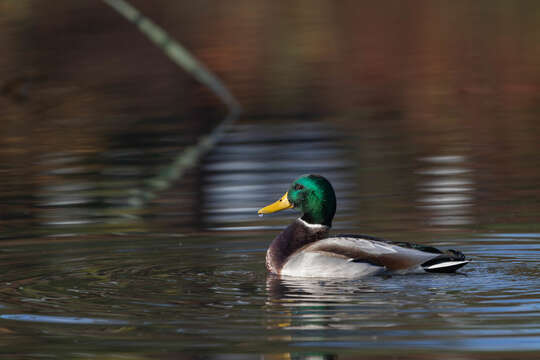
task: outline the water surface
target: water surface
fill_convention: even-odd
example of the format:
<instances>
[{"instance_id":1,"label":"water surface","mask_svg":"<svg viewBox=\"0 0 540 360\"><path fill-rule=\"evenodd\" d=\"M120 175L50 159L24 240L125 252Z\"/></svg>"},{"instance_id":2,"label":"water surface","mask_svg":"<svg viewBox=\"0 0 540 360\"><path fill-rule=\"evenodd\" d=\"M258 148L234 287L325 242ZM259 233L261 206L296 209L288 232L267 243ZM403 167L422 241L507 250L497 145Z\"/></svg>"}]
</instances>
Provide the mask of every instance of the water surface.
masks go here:
<instances>
[{"instance_id":1,"label":"water surface","mask_svg":"<svg viewBox=\"0 0 540 360\"><path fill-rule=\"evenodd\" d=\"M395 139L364 132L353 136L321 120L294 123L276 121L237 124L197 170L166 192L172 197L158 196L145 206L135 206L128 201L152 168L146 158L132 155L130 148L115 148L97 157L60 155L44 157L36 166L54 176L55 182L40 188L36 196L26 197L15 191L7 210L16 215L21 204L40 216L20 216L2 241L1 260L0 321L2 352L39 358L44 355L82 357L86 354L160 357L159 352L277 353L334 355L360 351L382 357L394 351L448 353L481 352L488 356L499 351L540 352L540 232L495 230L504 225L490 219L498 215L496 207L481 205L483 173L467 153L425 154L393 151ZM473 261L456 274L433 274L344 280L277 278L267 274L263 264L266 248L273 237L296 216L292 211L258 218L255 210L279 197L295 177L305 172L318 172L331 178L339 198L334 231L364 233L461 250ZM365 150L359 154L354 144L361 138ZM162 150L167 137L153 145ZM165 167L167 152L159 151ZM97 173L87 171L89 167L103 169ZM123 161L110 167L117 156ZM535 226L524 222L523 230Z\"/></svg>"},{"instance_id":2,"label":"water surface","mask_svg":"<svg viewBox=\"0 0 540 360\"><path fill-rule=\"evenodd\" d=\"M143 13L160 25L222 79L246 109L244 115L202 161L186 172L182 155L224 118L223 105L202 85L172 63L135 28L101 2L60 0L52 2L0 1L0 325L0 357L28 359L104 358L109 359L323 359L539 359L540 347L540 107L539 1L418 2L413 8L405 2L309 1L286 6L276 1L160 1L158 5L133 0ZM462 250L472 262L455 274L373 277L355 280L279 279L265 273L264 254L271 240L299 214L289 211L259 218L255 210L279 198L294 179L307 172L325 175L337 189L338 205L333 232L356 233Z\"/></svg>"}]
</instances>

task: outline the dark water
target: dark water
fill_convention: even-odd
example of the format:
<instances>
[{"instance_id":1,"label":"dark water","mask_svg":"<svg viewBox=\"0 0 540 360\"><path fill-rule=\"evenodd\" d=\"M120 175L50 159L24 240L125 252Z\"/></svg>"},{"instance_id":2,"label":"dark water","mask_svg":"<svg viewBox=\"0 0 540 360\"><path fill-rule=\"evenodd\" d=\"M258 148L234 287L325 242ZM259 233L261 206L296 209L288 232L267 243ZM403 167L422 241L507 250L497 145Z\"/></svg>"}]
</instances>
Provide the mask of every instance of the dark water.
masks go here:
<instances>
[{"instance_id":1,"label":"dark water","mask_svg":"<svg viewBox=\"0 0 540 360\"><path fill-rule=\"evenodd\" d=\"M217 97L170 61L125 20L101 2L60 0L52 2L0 1L0 324L0 357L10 359L261 359L536 359L540 357L540 103L539 3L535 1L417 1L413 7L406 2L312 1L285 5L274 1L160 1L158 5L132 0L135 6L166 29L223 80L244 107L244 115L202 161L186 172L182 155L222 120L225 112ZM271 240L299 214L289 211L259 218L255 210L281 197L292 180L307 172L325 175L337 189L338 205L333 232L358 233L461 250L472 261L457 274L374 277L357 280L279 279L266 275L264 255Z\"/></svg>"},{"instance_id":2,"label":"dark water","mask_svg":"<svg viewBox=\"0 0 540 360\"><path fill-rule=\"evenodd\" d=\"M482 171L472 156L463 152L436 154L394 151L399 137L379 136L376 128L348 135L325 121L296 121L245 122L234 126L202 165L172 187L169 199L159 195L145 207L130 205L132 194L139 194L152 169L159 174L151 154L157 154L158 163L166 164L169 155L166 136L140 153L113 138L117 146L96 158L63 154L46 155L35 166L55 180L28 198L21 190L2 195L5 215L1 256L0 323L2 353L35 358L105 356L124 358L163 358L192 351L224 353L260 353L272 356L346 356L351 350L382 357L399 350L405 356L428 353L430 358L447 358L441 354L480 352L490 358L500 351L517 352L525 358L540 350L540 232L529 231L539 225L526 222L530 214L513 213L514 223L505 228L498 202L482 204L482 198L502 196L495 191L483 194ZM352 281L279 279L267 275L263 263L267 243L295 216L292 212L258 218L255 210L280 196L292 179L305 172L324 173L335 185L339 201L335 230L362 233L461 249L473 261L458 274L375 277ZM505 187L503 196L509 198L531 184L526 181L519 188ZM534 197L519 205L534 210L538 205ZM491 184L507 181L490 175Z\"/></svg>"}]
</instances>

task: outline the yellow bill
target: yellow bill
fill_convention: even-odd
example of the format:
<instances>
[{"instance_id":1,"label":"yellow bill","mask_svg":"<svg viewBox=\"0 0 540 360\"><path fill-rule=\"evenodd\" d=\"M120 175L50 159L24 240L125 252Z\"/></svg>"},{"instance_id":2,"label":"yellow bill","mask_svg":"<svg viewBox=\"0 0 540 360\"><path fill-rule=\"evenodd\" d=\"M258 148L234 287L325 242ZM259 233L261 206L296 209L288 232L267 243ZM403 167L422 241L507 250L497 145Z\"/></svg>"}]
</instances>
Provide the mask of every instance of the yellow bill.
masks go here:
<instances>
[{"instance_id":1,"label":"yellow bill","mask_svg":"<svg viewBox=\"0 0 540 360\"><path fill-rule=\"evenodd\" d=\"M272 213L283 210L292 208L294 206L288 200L287 196L289 192L287 192L277 201L269 205L258 210L258 214L267 214Z\"/></svg>"}]
</instances>

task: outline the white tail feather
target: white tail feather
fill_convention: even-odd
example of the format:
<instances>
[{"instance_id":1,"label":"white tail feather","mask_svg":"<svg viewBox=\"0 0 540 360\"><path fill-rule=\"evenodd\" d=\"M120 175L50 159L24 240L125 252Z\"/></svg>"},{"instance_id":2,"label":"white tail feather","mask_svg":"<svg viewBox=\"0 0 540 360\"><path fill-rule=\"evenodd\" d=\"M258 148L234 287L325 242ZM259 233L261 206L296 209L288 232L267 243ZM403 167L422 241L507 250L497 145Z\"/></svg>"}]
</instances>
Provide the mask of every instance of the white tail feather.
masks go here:
<instances>
[{"instance_id":1,"label":"white tail feather","mask_svg":"<svg viewBox=\"0 0 540 360\"><path fill-rule=\"evenodd\" d=\"M448 267L451 267L463 264L463 265L469 263L468 259L463 261L448 261L440 263L435 264L430 266L425 267L425 269L432 270L436 269L440 269Z\"/></svg>"}]
</instances>

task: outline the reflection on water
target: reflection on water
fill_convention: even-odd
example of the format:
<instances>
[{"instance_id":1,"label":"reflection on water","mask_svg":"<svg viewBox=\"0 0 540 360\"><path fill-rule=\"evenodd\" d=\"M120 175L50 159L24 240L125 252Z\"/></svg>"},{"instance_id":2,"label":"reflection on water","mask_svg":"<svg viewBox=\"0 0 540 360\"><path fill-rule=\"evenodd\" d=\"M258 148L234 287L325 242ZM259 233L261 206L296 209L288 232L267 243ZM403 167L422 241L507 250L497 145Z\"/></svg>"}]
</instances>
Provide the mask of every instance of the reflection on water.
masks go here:
<instances>
[{"instance_id":1,"label":"reflection on water","mask_svg":"<svg viewBox=\"0 0 540 360\"><path fill-rule=\"evenodd\" d=\"M123 130L121 134L112 134L109 139L110 147L100 152L59 152L42 154L25 169L27 175L19 182L13 184L1 194L5 203L19 205L7 208L5 212L19 219L20 223L11 221L7 228L20 236L16 231L22 231L29 236L90 233L106 231L142 231L146 229L145 217L152 213L149 209L136 206L144 201L151 202L155 196L149 189L161 186L162 191L171 184L150 184L150 181L160 181L159 175L170 170L175 157L195 141L203 131L189 127L178 117L145 119L132 124L130 129ZM184 177L183 189L188 196L182 197L182 204L185 210L197 202L191 195L195 190L196 182L192 181L194 174L190 174ZM185 213L182 222L194 224L194 213ZM21 169L14 165L9 170L16 176L15 170ZM3 148L4 152L10 151L10 145ZM3 233L2 237L9 237L9 231ZM135 206L132 199L141 199Z\"/></svg>"},{"instance_id":2,"label":"reflection on water","mask_svg":"<svg viewBox=\"0 0 540 360\"><path fill-rule=\"evenodd\" d=\"M466 167L466 160L465 156L449 155L444 156L432 156L421 158L421 160L431 166L418 171L421 175L425 175L428 180L422 181L419 186L419 191L424 194L418 200L420 208L424 210L429 218L428 222L432 225L449 226L470 224L474 222L470 209L474 204L474 200L473 196L475 189L474 187L472 170Z\"/></svg>"},{"instance_id":3,"label":"reflection on water","mask_svg":"<svg viewBox=\"0 0 540 360\"><path fill-rule=\"evenodd\" d=\"M100 2L57 1L51 2L0 1L0 306L0 345L5 358L213 359L310 359L396 359L538 358L540 347L540 167L538 14L538 2L420 2L411 7L404 2L300 1L285 7L280 2L162 1L158 5L137 1L142 11L184 43L237 94L246 111L243 122L234 126L201 164L173 182L176 157L213 128L222 115L217 101L141 37L135 29ZM266 275L263 258L269 241L297 215L290 211L259 218L254 210L280 197L294 178L313 171L329 177L339 197L334 231L367 234L461 250L473 261L458 274L375 277L351 281L279 279Z\"/></svg>"},{"instance_id":4,"label":"reflection on water","mask_svg":"<svg viewBox=\"0 0 540 360\"><path fill-rule=\"evenodd\" d=\"M468 228L490 223L484 213L494 209L481 207L482 192L478 185L483 173L468 155L395 151L399 138L380 136L377 128L366 128L361 134L347 133L325 121L240 123L229 130L222 141L192 173L142 207L130 206L129 198L144 189L186 145L167 135L175 122L165 121L164 129L144 122L133 128L130 142L111 137L112 148L99 154L45 153L33 167L43 178L31 196L16 191L3 198L18 200L5 207L13 220L20 208L31 210L17 221L3 220L12 227L1 236L25 240L6 242L0 250L0 330L5 351L19 352L30 344L43 352L70 355L82 350L99 354L99 348L159 358L160 349L176 352L205 350L267 353L266 358L304 358L306 351L319 358L342 358L334 354L351 350L387 354L403 349L441 352L466 351L540 350L540 273L540 235L536 232L463 234ZM268 277L264 268L264 255L270 240L297 215L291 211L259 219L256 209L282 195L293 179L306 172L319 172L331 179L339 198L335 231L363 233L371 227L382 229L391 239L421 242L462 250L473 262L460 273L381 277L344 281ZM61 339L59 349L50 344L50 336ZM418 225L417 219L425 219L425 225Z\"/></svg>"},{"instance_id":5,"label":"reflection on water","mask_svg":"<svg viewBox=\"0 0 540 360\"><path fill-rule=\"evenodd\" d=\"M345 211L353 211L350 200L350 190L353 185L352 163L347 158L347 151L342 143L343 135L326 123L320 122L287 122L282 124L239 125L227 134L221 143L209 156L204 164L203 209L206 223L219 225L214 230L239 229L249 230L255 216L257 209L281 196L288 188L293 180L306 173L315 173L324 175L329 179L341 197L340 208ZM275 219L281 219L287 215L275 216L257 222L257 228L276 223Z\"/></svg>"},{"instance_id":6,"label":"reflection on water","mask_svg":"<svg viewBox=\"0 0 540 360\"><path fill-rule=\"evenodd\" d=\"M366 353L429 349L448 354L458 351L540 350L540 306L539 275L540 233L514 234L485 235L454 239L455 243L475 261L461 273L382 277L351 280L277 278L266 274L263 263L265 247L273 232L235 234L224 232L210 237L192 236L140 235L116 236L4 246L0 259L3 286L0 290L0 326L4 351L20 351L31 344L33 351L66 355L78 352L135 352L144 358L164 358L158 354L164 349L173 352L208 350L223 352L296 353L320 351L326 355L346 350L361 350Z\"/></svg>"},{"instance_id":7,"label":"reflection on water","mask_svg":"<svg viewBox=\"0 0 540 360\"><path fill-rule=\"evenodd\" d=\"M540 338L538 323L540 312L537 274L520 271L519 280L512 275L519 268L538 268L538 260L529 260L524 247L519 247L521 265L491 257L493 253L504 253L507 249L492 249L485 255L476 257L473 269L465 273L451 274L404 276L395 276L391 278L370 278L358 281L298 279L269 277L266 282L269 293L267 311L272 312L272 327L288 330L289 340L297 346L316 346L364 348L379 347L383 342L385 347L430 347L454 349L473 348L479 350L507 350L509 346L519 345L523 349L537 349ZM512 285L508 288L499 286L512 278ZM529 234L536 242L540 236L536 234ZM354 332L354 338L347 337Z\"/></svg>"},{"instance_id":8,"label":"reflection on water","mask_svg":"<svg viewBox=\"0 0 540 360\"><path fill-rule=\"evenodd\" d=\"M80 352L99 354L124 353L158 359L163 348L172 353L199 351L268 353L265 358L305 358L307 352L319 358L334 358L344 350L387 355L403 350L443 353L466 351L540 351L540 236L538 232L466 234L467 229L486 220L478 200L482 195L477 179L483 177L469 156L394 151L398 138L376 136L377 129L368 129L360 134L346 133L322 121L297 122L246 123L235 126L198 169L143 207L130 207L128 200L134 189L144 189L146 181L162 170L183 146L169 143L167 133L154 130L152 143L136 152L131 142L113 141L114 148L99 154L45 154L35 166L45 178L33 195L10 194L20 202L5 208L15 214L21 204L33 214L2 235L23 240L5 242L0 249L0 328L4 350L15 353L27 348L69 357ZM255 209L279 197L295 177L313 170L330 177L338 195L337 231L360 232L373 225L386 229L392 239L422 242L446 248L460 248L473 262L459 273L382 277L345 281L267 277L263 258L270 240L297 215L292 212L258 218ZM416 218L427 219L427 225L417 226Z\"/></svg>"}]
</instances>

